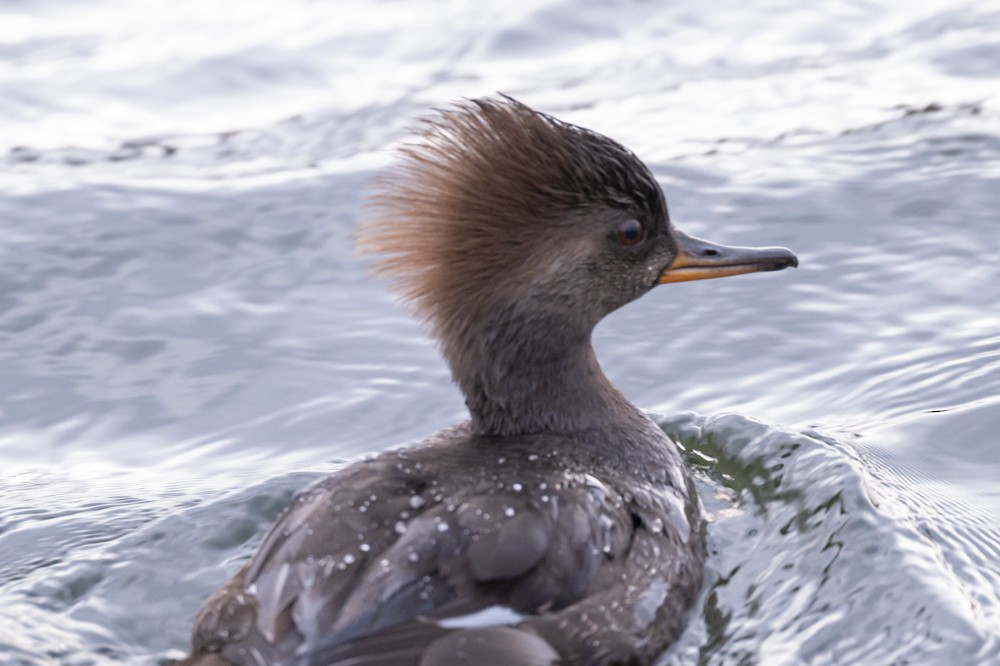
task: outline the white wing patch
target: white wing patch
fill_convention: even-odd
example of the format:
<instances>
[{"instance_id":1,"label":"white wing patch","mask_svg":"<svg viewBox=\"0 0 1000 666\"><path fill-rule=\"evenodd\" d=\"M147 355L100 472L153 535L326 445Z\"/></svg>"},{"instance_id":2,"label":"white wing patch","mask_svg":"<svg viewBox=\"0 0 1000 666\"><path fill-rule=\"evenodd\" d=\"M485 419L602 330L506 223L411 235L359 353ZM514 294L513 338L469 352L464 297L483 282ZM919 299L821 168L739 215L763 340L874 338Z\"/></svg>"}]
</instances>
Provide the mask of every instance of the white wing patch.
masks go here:
<instances>
[{"instance_id":1,"label":"white wing patch","mask_svg":"<svg viewBox=\"0 0 1000 666\"><path fill-rule=\"evenodd\" d=\"M438 625L448 629L480 628L515 625L524 620L525 616L506 606L494 605L470 614L445 618L437 621Z\"/></svg>"}]
</instances>

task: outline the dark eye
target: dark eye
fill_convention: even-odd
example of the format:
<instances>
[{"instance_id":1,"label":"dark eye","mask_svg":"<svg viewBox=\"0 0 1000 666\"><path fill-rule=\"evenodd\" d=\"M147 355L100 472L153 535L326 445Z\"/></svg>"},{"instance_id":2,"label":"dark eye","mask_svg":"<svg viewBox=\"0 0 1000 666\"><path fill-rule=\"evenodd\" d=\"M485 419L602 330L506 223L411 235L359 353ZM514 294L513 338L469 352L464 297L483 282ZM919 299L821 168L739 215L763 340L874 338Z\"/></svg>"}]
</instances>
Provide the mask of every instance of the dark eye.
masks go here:
<instances>
[{"instance_id":1,"label":"dark eye","mask_svg":"<svg viewBox=\"0 0 1000 666\"><path fill-rule=\"evenodd\" d=\"M616 228L616 237L619 243L626 246L633 246L643 241L645 237L645 231L642 224L637 219L628 219L618 224Z\"/></svg>"}]
</instances>

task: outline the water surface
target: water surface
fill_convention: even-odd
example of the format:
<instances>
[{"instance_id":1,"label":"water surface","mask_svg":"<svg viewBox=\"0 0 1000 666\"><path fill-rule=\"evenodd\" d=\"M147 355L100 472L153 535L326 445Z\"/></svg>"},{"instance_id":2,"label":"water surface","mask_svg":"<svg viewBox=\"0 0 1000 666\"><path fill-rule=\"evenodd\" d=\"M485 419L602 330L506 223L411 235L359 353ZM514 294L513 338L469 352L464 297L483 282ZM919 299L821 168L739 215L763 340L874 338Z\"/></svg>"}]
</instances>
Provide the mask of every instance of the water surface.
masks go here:
<instances>
[{"instance_id":1,"label":"water surface","mask_svg":"<svg viewBox=\"0 0 1000 666\"><path fill-rule=\"evenodd\" d=\"M674 221L689 232L732 244L787 244L801 256L798 271L662 287L601 323L594 340L605 371L636 403L653 411L685 448L709 514L711 559L704 593L686 635L663 659L664 664L985 664L1000 659L1000 240L1000 6L954 0L923 8L885 1L808 6L783 0L752 3L522 2L484 10L475 3L397 2L29 2L0 4L0 515L0 662L22 665L148 663L181 654L200 601L238 567L294 490L356 456L413 440L464 417L464 406L432 344L381 283L368 281L350 246L366 182L385 164L414 117L458 97L505 91L538 108L621 140L650 164L667 193Z\"/></svg>"}]
</instances>

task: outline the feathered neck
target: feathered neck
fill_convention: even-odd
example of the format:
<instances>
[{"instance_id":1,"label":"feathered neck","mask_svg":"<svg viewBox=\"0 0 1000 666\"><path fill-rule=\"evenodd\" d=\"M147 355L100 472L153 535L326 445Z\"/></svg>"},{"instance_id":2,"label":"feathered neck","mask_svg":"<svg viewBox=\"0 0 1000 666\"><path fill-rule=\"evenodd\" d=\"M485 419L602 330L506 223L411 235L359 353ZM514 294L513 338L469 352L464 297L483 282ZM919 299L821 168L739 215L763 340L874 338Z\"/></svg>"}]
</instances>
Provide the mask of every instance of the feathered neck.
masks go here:
<instances>
[{"instance_id":1,"label":"feathered neck","mask_svg":"<svg viewBox=\"0 0 1000 666\"><path fill-rule=\"evenodd\" d=\"M361 252L382 255L372 264L377 273L389 277L421 318L428 321L468 405L477 432L500 435L533 432L569 432L594 427L600 420L632 407L604 377L590 345L592 328L611 309L588 293L586 282L550 279L575 258L570 246L579 235L572 224L598 207L621 207L623 191L654 220L666 215L661 191L644 165L626 149L604 136L555 120L509 98L470 101L422 121L416 143L403 147L401 165L377 181L366 220L359 230L358 245Z\"/></svg>"}]
</instances>

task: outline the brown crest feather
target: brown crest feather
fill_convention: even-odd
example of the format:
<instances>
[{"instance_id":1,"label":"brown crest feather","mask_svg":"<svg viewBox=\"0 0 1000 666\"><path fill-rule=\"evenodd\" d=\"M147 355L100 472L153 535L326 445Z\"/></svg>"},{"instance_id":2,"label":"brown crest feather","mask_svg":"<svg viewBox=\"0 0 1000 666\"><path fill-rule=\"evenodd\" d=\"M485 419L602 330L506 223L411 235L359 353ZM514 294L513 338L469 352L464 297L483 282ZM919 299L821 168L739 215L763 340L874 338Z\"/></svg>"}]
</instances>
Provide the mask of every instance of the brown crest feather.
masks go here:
<instances>
[{"instance_id":1,"label":"brown crest feather","mask_svg":"<svg viewBox=\"0 0 1000 666\"><path fill-rule=\"evenodd\" d=\"M517 274L547 228L560 223L571 210L591 205L636 205L654 211L663 206L661 191L643 164L629 151L606 137L557 120L508 97L468 100L422 120L417 129L418 141L401 148L401 164L375 181L365 220L359 228L357 245L361 254L383 255L372 264L375 273L389 278L421 317L432 321L435 334L466 304L489 298L501 277L507 285L531 278Z\"/></svg>"}]
</instances>

